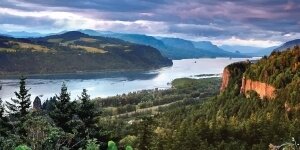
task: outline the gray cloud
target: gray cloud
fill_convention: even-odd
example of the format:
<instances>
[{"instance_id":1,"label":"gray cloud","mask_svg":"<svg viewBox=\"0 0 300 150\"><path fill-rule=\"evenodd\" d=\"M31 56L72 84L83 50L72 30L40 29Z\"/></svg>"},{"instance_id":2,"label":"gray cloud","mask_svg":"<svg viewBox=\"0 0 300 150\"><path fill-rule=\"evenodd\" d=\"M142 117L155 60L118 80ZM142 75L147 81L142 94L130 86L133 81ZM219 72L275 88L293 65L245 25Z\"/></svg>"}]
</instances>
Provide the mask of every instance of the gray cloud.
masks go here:
<instances>
[{"instance_id":1,"label":"gray cloud","mask_svg":"<svg viewBox=\"0 0 300 150\"><path fill-rule=\"evenodd\" d=\"M95 28L121 31L121 30L133 32L135 27L138 33L145 31L149 34L155 34L158 32L164 32L164 34L175 34L186 35L186 37L203 37L209 39L223 39L235 37L242 39L253 39L270 41L286 41L295 38L299 38L300 26L299 16L300 12L300 4L295 0L245 0L241 1L233 0L187 0L183 1L179 0L119 0L117 1L109 0L23 0L0 0L1 5L0 7L32 12L37 11L50 11L68 12L93 19L98 23ZM53 18L15 16L2 15L2 17L0 12L0 24L12 24L28 26L48 26L52 28L58 28L62 26L66 28L71 24L72 17L57 21ZM140 23L135 23L139 20L145 21ZM101 20L110 22L101 23Z\"/></svg>"},{"instance_id":2,"label":"gray cloud","mask_svg":"<svg viewBox=\"0 0 300 150\"><path fill-rule=\"evenodd\" d=\"M53 19L45 18L26 17L13 16L9 15L3 16L0 15L0 24L10 24L26 26L31 27L37 27L41 28L42 27L47 28L51 26L52 27L59 27L54 24L54 20Z\"/></svg>"}]
</instances>

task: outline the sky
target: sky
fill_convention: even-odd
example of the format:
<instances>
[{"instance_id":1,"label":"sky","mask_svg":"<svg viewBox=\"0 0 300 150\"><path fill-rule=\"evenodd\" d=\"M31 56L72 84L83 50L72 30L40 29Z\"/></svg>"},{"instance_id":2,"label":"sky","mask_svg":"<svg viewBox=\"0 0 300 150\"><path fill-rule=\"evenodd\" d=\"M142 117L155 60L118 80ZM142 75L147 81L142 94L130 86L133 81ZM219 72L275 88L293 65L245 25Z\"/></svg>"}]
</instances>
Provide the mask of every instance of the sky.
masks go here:
<instances>
[{"instance_id":1,"label":"sky","mask_svg":"<svg viewBox=\"0 0 300 150\"><path fill-rule=\"evenodd\" d=\"M197 41L211 41L215 44L220 45L245 45L261 47L268 47L278 45L284 42L295 39L300 38L300 0L0 0L0 31L4 32L9 31L21 31L47 33L58 32L68 30L89 29L127 33L134 33L158 36L177 37Z\"/></svg>"}]
</instances>

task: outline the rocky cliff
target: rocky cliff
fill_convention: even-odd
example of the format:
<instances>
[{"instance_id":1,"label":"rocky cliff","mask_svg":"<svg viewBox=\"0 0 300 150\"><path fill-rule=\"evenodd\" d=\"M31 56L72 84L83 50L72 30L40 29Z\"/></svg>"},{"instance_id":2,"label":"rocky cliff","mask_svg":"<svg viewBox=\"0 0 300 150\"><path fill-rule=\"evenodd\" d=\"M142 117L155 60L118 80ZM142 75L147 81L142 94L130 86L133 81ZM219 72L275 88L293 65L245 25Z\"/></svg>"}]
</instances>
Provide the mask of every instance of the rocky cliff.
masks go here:
<instances>
[{"instance_id":1,"label":"rocky cliff","mask_svg":"<svg viewBox=\"0 0 300 150\"><path fill-rule=\"evenodd\" d=\"M272 86L268 84L261 82L257 81L253 81L244 77L243 77L242 81L241 92L247 95L247 92L250 91L255 91L260 97L261 98L266 98L271 99L275 98L275 91L276 89Z\"/></svg>"},{"instance_id":2,"label":"rocky cliff","mask_svg":"<svg viewBox=\"0 0 300 150\"><path fill-rule=\"evenodd\" d=\"M247 95L249 90L250 91L254 91L262 98L267 97L265 98L271 99L276 97L275 92L276 88L275 87L265 83L258 81L254 81L250 79L248 79L243 76L244 72L248 69L251 64L249 61L245 61L247 62L242 62L234 63L225 67L223 73L222 78L222 82L220 90L223 93L226 89L231 88L231 91L234 90L236 94L243 93Z\"/></svg>"},{"instance_id":3,"label":"rocky cliff","mask_svg":"<svg viewBox=\"0 0 300 150\"><path fill-rule=\"evenodd\" d=\"M222 75L222 82L220 90L221 92L225 91L225 90L228 86L230 78L230 72L228 68L225 68Z\"/></svg>"},{"instance_id":4,"label":"rocky cliff","mask_svg":"<svg viewBox=\"0 0 300 150\"><path fill-rule=\"evenodd\" d=\"M242 84L242 80L243 74L250 65L251 63L248 61L245 61L241 62L237 62L229 65L224 68L222 78L222 82L221 86L220 91L223 92L227 89L229 89L237 94L239 94L241 85Z\"/></svg>"}]
</instances>

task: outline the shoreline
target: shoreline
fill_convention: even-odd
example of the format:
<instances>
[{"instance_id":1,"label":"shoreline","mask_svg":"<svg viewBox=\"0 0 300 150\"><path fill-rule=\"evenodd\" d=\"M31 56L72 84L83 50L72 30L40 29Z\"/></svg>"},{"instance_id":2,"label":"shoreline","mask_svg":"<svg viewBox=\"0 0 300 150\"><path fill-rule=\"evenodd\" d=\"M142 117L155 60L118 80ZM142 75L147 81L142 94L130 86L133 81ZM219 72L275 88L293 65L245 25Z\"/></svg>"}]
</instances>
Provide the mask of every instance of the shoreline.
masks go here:
<instances>
[{"instance_id":1,"label":"shoreline","mask_svg":"<svg viewBox=\"0 0 300 150\"><path fill-rule=\"evenodd\" d=\"M88 75L86 74L93 75L102 75L114 73L127 73L142 72L153 71L167 67L171 67L173 65L168 65L170 66L162 66L157 68L141 69L111 69L95 71L85 71L67 72L48 73L32 73L34 74L27 73L23 74L19 73L16 75L8 74L4 75L0 75L0 80L11 79L19 79L22 75L28 78L37 79L48 79L48 78L52 79L56 79L57 78L52 78L50 77L59 76L65 76L70 75L75 76Z\"/></svg>"},{"instance_id":2,"label":"shoreline","mask_svg":"<svg viewBox=\"0 0 300 150\"><path fill-rule=\"evenodd\" d=\"M145 72L150 72L173 66L173 61L186 60L192 59L190 60L197 59L232 59L229 57L223 57L207 58L203 57L205 58L198 58L178 59L173 59L172 61L172 65L165 65L158 67L149 68L141 69L109 69L90 71L63 72L49 73L27 73L23 74L19 73L12 74L14 73L8 74L0 74L0 80L13 79L18 79L23 75L28 78L35 79L60 79L59 75L60 76L63 76L64 78L69 75L74 77L69 78L67 77L67 79L73 79L73 78L77 79L84 75L104 75L116 73L121 73L119 74L126 73L131 73L140 72L138 73ZM261 57L246 57L250 59L260 58ZM238 58L231 58L234 59L240 59Z\"/></svg>"}]
</instances>

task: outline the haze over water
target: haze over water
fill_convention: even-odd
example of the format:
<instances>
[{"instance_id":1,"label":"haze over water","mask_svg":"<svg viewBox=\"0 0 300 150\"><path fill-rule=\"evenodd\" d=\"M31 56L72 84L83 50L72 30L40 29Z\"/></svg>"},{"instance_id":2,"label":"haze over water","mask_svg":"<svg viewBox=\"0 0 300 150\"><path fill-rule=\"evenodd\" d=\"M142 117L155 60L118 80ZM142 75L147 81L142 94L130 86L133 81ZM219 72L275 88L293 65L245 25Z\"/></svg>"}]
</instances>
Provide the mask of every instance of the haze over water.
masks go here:
<instances>
[{"instance_id":1,"label":"haze over water","mask_svg":"<svg viewBox=\"0 0 300 150\"><path fill-rule=\"evenodd\" d=\"M235 62L246 60L246 58L218 58L214 59L206 58L196 59L173 60L173 66L146 72L125 72L103 73L68 74L64 75L40 76L35 76L37 77L27 79L27 88L30 88L31 97L32 101L36 96L41 96L42 101L50 97L55 96L55 94L59 94L62 83L65 82L73 100L81 93L82 89L86 88L91 96L91 98L112 96L125 93L148 89L154 89L156 88L163 89L172 87L169 83L176 78L189 77L195 77L196 75L207 74L221 74L225 66ZM4 100L9 100L15 97L13 92L18 90L19 79L2 79L0 81L2 85L2 90L0 90L0 96Z\"/></svg>"}]
</instances>

